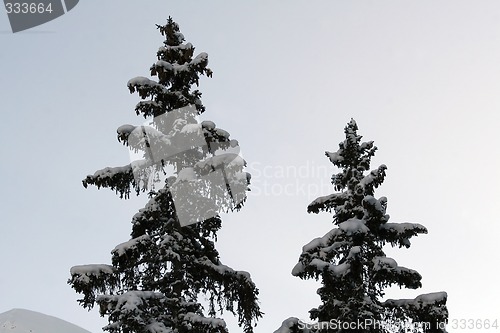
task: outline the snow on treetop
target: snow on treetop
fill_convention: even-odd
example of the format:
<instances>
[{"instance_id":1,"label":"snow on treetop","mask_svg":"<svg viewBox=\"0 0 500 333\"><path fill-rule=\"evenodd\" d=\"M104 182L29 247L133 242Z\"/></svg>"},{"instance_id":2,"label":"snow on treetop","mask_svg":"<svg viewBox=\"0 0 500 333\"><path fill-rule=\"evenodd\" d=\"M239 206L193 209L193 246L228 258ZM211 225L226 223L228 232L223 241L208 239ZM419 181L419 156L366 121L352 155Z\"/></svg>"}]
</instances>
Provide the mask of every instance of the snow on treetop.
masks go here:
<instances>
[{"instance_id":1,"label":"snow on treetop","mask_svg":"<svg viewBox=\"0 0 500 333\"><path fill-rule=\"evenodd\" d=\"M372 259L373 265L374 263L373 269L376 271L389 268L395 268L398 266L396 261L393 259L388 257L382 256L377 256Z\"/></svg>"},{"instance_id":2,"label":"snow on treetop","mask_svg":"<svg viewBox=\"0 0 500 333\"><path fill-rule=\"evenodd\" d=\"M218 155L206 159L195 164L195 169L203 174L217 169L224 168L234 169L241 170L246 165L246 161L240 156L236 154L230 153Z\"/></svg>"},{"instance_id":3,"label":"snow on treetop","mask_svg":"<svg viewBox=\"0 0 500 333\"><path fill-rule=\"evenodd\" d=\"M360 253L361 253L361 246L353 246L349 251L349 253L347 257L348 258L352 258L354 257Z\"/></svg>"},{"instance_id":4,"label":"snow on treetop","mask_svg":"<svg viewBox=\"0 0 500 333\"><path fill-rule=\"evenodd\" d=\"M363 198L363 206L367 209L373 209L379 213L381 217L386 222L389 220L390 216L386 213L387 203L387 199L386 197L382 197L378 199L370 195L368 195Z\"/></svg>"},{"instance_id":5,"label":"snow on treetop","mask_svg":"<svg viewBox=\"0 0 500 333\"><path fill-rule=\"evenodd\" d=\"M218 128L217 127L216 132L217 134L223 137L228 138L229 138L230 134L226 131L222 129Z\"/></svg>"},{"instance_id":6,"label":"snow on treetop","mask_svg":"<svg viewBox=\"0 0 500 333\"><path fill-rule=\"evenodd\" d=\"M383 206L386 205L387 202L387 198L385 197L381 197L378 199L370 195L368 195L363 198L363 203L376 207L377 210L384 211L385 213L385 209L383 209Z\"/></svg>"},{"instance_id":7,"label":"snow on treetop","mask_svg":"<svg viewBox=\"0 0 500 333\"><path fill-rule=\"evenodd\" d=\"M193 133L201 135L202 131L202 125L200 124L186 124L181 130L180 132L183 133L189 133L189 134Z\"/></svg>"},{"instance_id":8,"label":"snow on treetop","mask_svg":"<svg viewBox=\"0 0 500 333\"><path fill-rule=\"evenodd\" d=\"M326 155L333 164L337 164L343 161L344 161L344 157L341 155L342 151L342 150L339 149L337 152L325 152Z\"/></svg>"},{"instance_id":9,"label":"snow on treetop","mask_svg":"<svg viewBox=\"0 0 500 333\"><path fill-rule=\"evenodd\" d=\"M171 63L166 61L160 60L158 60L155 65L158 69L158 67L162 67L164 71L174 71L174 73L176 73L189 70L188 69L188 67L184 65L171 64Z\"/></svg>"},{"instance_id":10,"label":"snow on treetop","mask_svg":"<svg viewBox=\"0 0 500 333\"><path fill-rule=\"evenodd\" d=\"M331 230L322 237L314 239L307 244L302 247L302 252L304 253L308 252L317 248L324 247L328 246L329 241L333 238L343 233L341 229L336 228Z\"/></svg>"},{"instance_id":11,"label":"snow on treetop","mask_svg":"<svg viewBox=\"0 0 500 333\"><path fill-rule=\"evenodd\" d=\"M145 167L148 166L148 162L145 160L136 160L125 166L115 167L107 167L103 169L97 171L92 175L86 176L92 178L98 181L103 180L108 178L110 179L118 175L122 174L126 174L131 172L134 173L138 172Z\"/></svg>"},{"instance_id":12,"label":"snow on treetop","mask_svg":"<svg viewBox=\"0 0 500 333\"><path fill-rule=\"evenodd\" d=\"M360 181L360 184L364 186L365 187L377 187L381 182L381 178L383 181L383 177L385 177L385 171L388 167L384 164L383 164L379 166L377 170L373 170Z\"/></svg>"},{"instance_id":13,"label":"snow on treetop","mask_svg":"<svg viewBox=\"0 0 500 333\"><path fill-rule=\"evenodd\" d=\"M201 262L205 265L223 275L228 274L234 274L240 276L249 281L251 281L251 274L245 271L237 271L228 266L225 265L219 262L217 265L213 263L209 260L208 259Z\"/></svg>"},{"instance_id":14,"label":"snow on treetop","mask_svg":"<svg viewBox=\"0 0 500 333\"><path fill-rule=\"evenodd\" d=\"M356 219L357 218L352 218L348 220L339 224L339 228L343 231L349 236L355 234L361 234L361 233L365 234L369 232L369 228L366 225L364 220Z\"/></svg>"},{"instance_id":15,"label":"snow on treetop","mask_svg":"<svg viewBox=\"0 0 500 333\"><path fill-rule=\"evenodd\" d=\"M169 18L166 25L165 26L157 25L157 27L162 35L166 36L166 40L164 41L165 45L178 45L182 43L185 39L183 34L180 32L180 28L178 24L177 23L173 21L171 17L169 17Z\"/></svg>"},{"instance_id":16,"label":"snow on treetop","mask_svg":"<svg viewBox=\"0 0 500 333\"><path fill-rule=\"evenodd\" d=\"M127 86L148 86L153 87L160 86L161 88L161 85L157 82L148 78L142 76L138 76L136 77L131 79L127 82Z\"/></svg>"},{"instance_id":17,"label":"snow on treetop","mask_svg":"<svg viewBox=\"0 0 500 333\"><path fill-rule=\"evenodd\" d=\"M104 264L90 264L86 265L81 265L73 266L70 270L70 274L77 274L84 275L82 274L93 275L99 275L99 274L104 272L105 273L111 274L115 271L114 270L113 266Z\"/></svg>"},{"instance_id":18,"label":"snow on treetop","mask_svg":"<svg viewBox=\"0 0 500 333\"><path fill-rule=\"evenodd\" d=\"M297 326L300 320L298 318L294 317L290 317L282 322L281 326L273 333L292 333L297 332L295 329ZM298 332L306 333L312 332L309 329L305 328Z\"/></svg>"},{"instance_id":19,"label":"snow on treetop","mask_svg":"<svg viewBox=\"0 0 500 333\"><path fill-rule=\"evenodd\" d=\"M309 265L311 266L315 266L319 270L323 270L326 268L335 275L339 276L343 275L349 271L350 267L351 267L349 263L343 263L338 265L332 264L329 263L319 259L316 258L311 261Z\"/></svg>"},{"instance_id":20,"label":"snow on treetop","mask_svg":"<svg viewBox=\"0 0 500 333\"><path fill-rule=\"evenodd\" d=\"M414 300L415 302L423 305L430 304L438 302L440 302L447 299L447 293L443 291L444 292L437 292L424 294L417 296Z\"/></svg>"},{"instance_id":21,"label":"snow on treetop","mask_svg":"<svg viewBox=\"0 0 500 333\"><path fill-rule=\"evenodd\" d=\"M379 229L380 233L384 235L384 239L393 245L397 244L401 247L409 247L411 243L410 242L410 238L419 234L427 234L427 229L423 226L416 223L385 223L380 225Z\"/></svg>"},{"instance_id":22,"label":"snow on treetop","mask_svg":"<svg viewBox=\"0 0 500 333\"><path fill-rule=\"evenodd\" d=\"M189 62L181 64L173 63L163 60L159 60L155 63L153 67L152 75L156 75L157 72L164 73L170 73L174 75L184 72L189 72L196 68L200 66L206 65L208 62L208 53L203 52L198 54L194 59ZM136 85L134 84L143 85L155 86L146 80L142 77L138 77L131 80L132 82L129 81L129 85Z\"/></svg>"},{"instance_id":23,"label":"snow on treetop","mask_svg":"<svg viewBox=\"0 0 500 333\"><path fill-rule=\"evenodd\" d=\"M298 262L294 267L291 272L292 276L298 276L304 272L305 268L302 262Z\"/></svg>"},{"instance_id":24,"label":"snow on treetop","mask_svg":"<svg viewBox=\"0 0 500 333\"><path fill-rule=\"evenodd\" d=\"M194 65L203 63L204 62L208 61L208 54L206 52L202 52L196 56L195 59L192 60L191 64L195 64Z\"/></svg>"},{"instance_id":25,"label":"snow on treetop","mask_svg":"<svg viewBox=\"0 0 500 333\"><path fill-rule=\"evenodd\" d=\"M119 139L126 140L126 142L131 148L144 151L148 146L156 146L161 145L165 147L161 150L165 150L171 146L171 136L163 134L162 132L157 130L151 126L138 126L126 137L121 137L119 134Z\"/></svg>"},{"instance_id":26,"label":"snow on treetop","mask_svg":"<svg viewBox=\"0 0 500 333\"><path fill-rule=\"evenodd\" d=\"M367 141L369 142L364 142L360 144L360 149L363 150L369 149L373 147L374 141Z\"/></svg>"},{"instance_id":27,"label":"snow on treetop","mask_svg":"<svg viewBox=\"0 0 500 333\"><path fill-rule=\"evenodd\" d=\"M122 173L126 173L132 170L132 168L130 164L129 165L118 167L107 167L103 169L99 170L98 170L91 176L89 175L88 177L96 178L100 178L111 177L117 174Z\"/></svg>"},{"instance_id":28,"label":"snow on treetop","mask_svg":"<svg viewBox=\"0 0 500 333\"><path fill-rule=\"evenodd\" d=\"M407 222L403 223L387 223L383 224L380 228L398 233L399 234L404 234L410 231L412 232L427 233L427 229L422 225L417 223L410 223Z\"/></svg>"},{"instance_id":29,"label":"snow on treetop","mask_svg":"<svg viewBox=\"0 0 500 333\"><path fill-rule=\"evenodd\" d=\"M153 108L161 108L163 104L162 101L148 100L143 100L139 102L138 103L136 106L136 110L146 107Z\"/></svg>"},{"instance_id":30,"label":"snow on treetop","mask_svg":"<svg viewBox=\"0 0 500 333\"><path fill-rule=\"evenodd\" d=\"M133 290L134 291L128 291L122 294L116 295L101 295L97 296L96 301L99 302L103 301L107 303L112 302L117 302L117 308L119 308L124 312L134 312L138 314L142 312L138 307L144 304L144 300L151 299L160 299L165 297L162 293L158 292Z\"/></svg>"},{"instance_id":31,"label":"snow on treetop","mask_svg":"<svg viewBox=\"0 0 500 333\"><path fill-rule=\"evenodd\" d=\"M175 181L172 185L175 185L180 182L195 181L198 179L198 178L193 168L191 167L186 167L179 171L179 172Z\"/></svg>"},{"instance_id":32,"label":"snow on treetop","mask_svg":"<svg viewBox=\"0 0 500 333\"><path fill-rule=\"evenodd\" d=\"M200 323L204 325L210 326L214 328L225 328L226 324L224 320L217 318L205 317L191 312L185 313L187 314L182 315L183 319L187 321L187 322L196 323Z\"/></svg>"},{"instance_id":33,"label":"snow on treetop","mask_svg":"<svg viewBox=\"0 0 500 333\"><path fill-rule=\"evenodd\" d=\"M202 121L201 123L202 127L207 129L212 130L216 128L216 124L212 121Z\"/></svg>"},{"instance_id":34,"label":"snow on treetop","mask_svg":"<svg viewBox=\"0 0 500 333\"><path fill-rule=\"evenodd\" d=\"M416 271L405 267L399 266L395 260L391 258L384 256L377 256L372 259L373 266L373 270L375 273L384 273L388 276L391 276L397 278L390 283L396 283L400 286L404 286L408 288L413 288L413 289L421 287L421 275Z\"/></svg>"},{"instance_id":35,"label":"snow on treetop","mask_svg":"<svg viewBox=\"0 0 500 333\"><path fill-rule=\"evenodd\" d=\"M343 275L347 273L351 267L349 263L343 263L338 265L332 264L326 261L322 260L318 258L314 258L309 262L308 266L311 267L311 266L316 268L316 270L321 271L328 269L332 273L337 276ZM305 267L303 263L299 262L293 267L291 274L294 276L298 276L305 271Z\"/></svg>"},{"instance_id":36,"label":"snow on treetop","mask_svg":"<svg viewBox=\"0 0 500 333\"><path fill-rule=\"evenodd\" d=\"M175 74L174 75L181 72L186 72L190 70L189 63L180 65L178 64L173 64L169 62L161 60L158 60L155 65L156 69L160 69L160 67L162 71L168 72L172 72Z\"/></svg>"},{"instance_id":37,"label":"snow on treetop","mask_svg":"<svg viewBox=\"0 0 500 333\"><path fill-rule=\"evenodd\" d=\"M104 264L90 264L86 265L82 265L74 266L70 269L70 274L75 277L78 276L77 278L80 282L89 283L90 281L90 276L98 277L102 274L114 274L114 270L113 266Z\"/></svg>"},{"instance_id":38,"label":"snow on treetop","mask_svg":"<svg viewBox=\"0 0 500 333\"><path fill-rule=\"evenodd\" d=\"M154 322L149 324L144 328L146 328L146 332L157 333L171 333L173 332L171 328L167 328L164 323L160 322Z\"/></svg>"},{"instance_id":39,"label":"snow on treetop","mask_svg":"<svg viewBox=\"0 0 500 333\"><path fill-rule=\"evenodd\" d=\"M128 124L124 124L117 129L117 133L120 134L129 134L133 131L135 130L136 126Z\"/></svg>"},{"instance_id":40,"label":"snow on treetop","mask_svg":"<svg viewBox=\"0 0 500 333\"><path fill-rule=\"evenodd\" d=\"M325 210L330 211L331 208L337 203L345 200L348 198L348 194L345 192L341 192L343 193L335 193L317 198L311 202L308 206L308 212L312 212L317 213L321 210Z\"/></svg>"},{"instance_id":41,"label":"snow on treetop","mask_svg":"<svg viewBox=\"0 0 500 333\"><path fill-rule=\"evenodd\" d=\"M138 244L145 241L149 241L150 240L150 236L146 234L130 240L126 242L124 242L116 246L111 252L112 253L117 255L120 256L124 255L126 252L132 249L136 249Z\"/></svg>"},{"instance_id":42,"label":"snow on treetop","mask_svg":"<svg viewBox=\"0 0 500 333\"><path fill-rule=\"evenodd\" d=\"M413 306L417 308L425 307L425 306L438 304L441 303L446 302L447 296L447 292L441 291L443 292L437 292L424 294L420 295L413 299L389 299L384 302L384 304L389 305L395 307L402 307Z\"/></svg>"},{"instance_id":43,"label":"snow on treetop","mask_svg":"<svg viewBox=\"0 0 500 333\"><path fill-rule=\"evenodd\" d=\"M161 53L167 52L167 51L172 49L177 50L181 50L192 49L194 48L192 44L189 41L188 43L177 45L168 45L159 47L158 52Z\"/></svg>"}]
</instances>

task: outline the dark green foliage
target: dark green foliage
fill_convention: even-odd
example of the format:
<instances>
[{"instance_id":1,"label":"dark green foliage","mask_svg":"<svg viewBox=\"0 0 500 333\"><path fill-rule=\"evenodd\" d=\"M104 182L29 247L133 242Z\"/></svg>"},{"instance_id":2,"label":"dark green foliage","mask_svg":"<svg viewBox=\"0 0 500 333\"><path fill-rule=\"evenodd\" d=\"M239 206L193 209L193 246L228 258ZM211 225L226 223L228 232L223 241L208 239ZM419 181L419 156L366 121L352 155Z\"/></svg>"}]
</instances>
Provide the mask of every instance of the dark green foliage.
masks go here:
<instances>
[{"instance_id":1,"label":"dark green foliage","mask_svg":"<svg viewBox=\"0 0 500 333\"><path fill-rule=\"evenodd\" d=\"M385 288L393 285L413 289L421 287L421 275L414 270L399 266L394 259L386 257L382 247L387 244L394 246L409 247L411 237L428 231L421 225L413 223L389 223L389 217L386 213L387 205L387 198L383 197L376 199L374 195L375 189L382 184L386 175L386 165L381 165L370 172L370 162L377 149L372 142L361 142L362 137L357 134L358 126L352 119L345 128L345 140L339 144L339 149L335 152L326 152L327 157L341 171L332 177L332 183L335 190L339 192L318 198L308 206L308 212L318 213L322 211L333 212L333 222L337 226L321 238L317 238L304 246L298 263L291 273L303 279L320 279L323 285L317 290L322 303L319 307L310 310L310 318L324 325L313 328L300 327L299 322L293 318L285 321L278 333L309 332L389 332L396 326L402 327L423 322L435 323L440 322L445 323L448 315L446 307L446 292L422 295L413 300L401 300L381 301ZM418 332L444 332L434 327L425 327L414 330ZM333 322L351 324L347 329L327 324ZM362 326L358 323L374 323Z\"/></svg>"},{"instance_id":2,"label":"dark green foliage","mask_svg":"<svg viewBox=\"0 0 500 333\"><path fill-rule=\"evenodd\" d=\"M149 192L149 202L132 219L131 239L115 247L112 253L112 265L77 265L71 269L71 278L68 282L77 292L83 294L80 304L89 310L98 304L100 315L109 317L109 325L103 329L110 332L161 333L226 333L225 321L214 317L226 310L236 315L245 332L251 333L256 320L262 316L257 301L258 290L247 272L234 270L222 264L214 244L222 222L218 212L240 209L245 201L244 193L249 183L250 176L243 172L244 162L233 150L238 148L238 142L230 139L228 133L207 120L199 124L196 116L205 111L199 91L191 88L194 83L198 86L200 75L211 76L206 52L194 57L194 48L190 43L186 44L177 24L169 17L167 25L157 27L166 40L157 53L158 61L150 67L151 75L158 77L158 82L141 76L128 81L129 92L137 92L142 99L136 106L136 112L146 118L153 116L151 126L122 125L118 130L118 140L133 150L143 152L143 160L122 167L106 168L86 177L82 184L109 188L117 192L121 198L128 198L131 192ZM167 166L174 171L159 190L152 188L151 181L168 172ZM209 176L213 174L223 175L223 182L217 186ZM208 305L205 310L199 301L200 297L206 298ZM188 222L182 223L180 216L181 210Z\"/></svg>"}]
</instances>

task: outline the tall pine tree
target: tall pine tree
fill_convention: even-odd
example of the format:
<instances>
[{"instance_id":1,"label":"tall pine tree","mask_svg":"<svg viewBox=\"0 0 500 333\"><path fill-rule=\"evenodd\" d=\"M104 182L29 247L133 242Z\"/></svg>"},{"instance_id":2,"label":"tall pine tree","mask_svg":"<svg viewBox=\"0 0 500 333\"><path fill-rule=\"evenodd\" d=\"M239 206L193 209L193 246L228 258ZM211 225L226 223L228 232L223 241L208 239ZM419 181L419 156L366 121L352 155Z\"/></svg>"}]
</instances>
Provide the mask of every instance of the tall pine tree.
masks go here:
<instances>
[{"instance_id":1,"label":"tall pine tree","mask_svg":"<svg viewBox=\"0 0 500 333\"><path fill-rule=\"evenodd\" d=\"M112 249L112 264L72 266L69 284L84 297L78 301L85 308L90 309L98 305L101 316L108 316L109 324L103 329L110 332L159 333L227 333L225 321L215 317L226 310L238 316L240 326L250 333L255 322L261 315L257 300L258 290L247 272L234 270L222 264L215 246L217 232L221 227L220 212L240 209L245 200L250 177L243 170L245 163L238 154L238 141L229 139L229 133L217 127L210 121L199 122L197 116L205 111L199 91L191 87L199 81L200 75L211 76L206 52L195 56L192 43L184 43L184 37L175 23L170 17L166 25L157 27L166 40L157 53L157 60L150 68L151 76L158 80L141 77L133 78L127 83L131 93L138 92L142 100L136 105L135 112L150 120L149 125L138 126L124 125L118 128L118 140L136 152L142 152L142 159L125 166L102 169L87 177L82 184L109 188L119 194L121 198L128 198L131 192L149 194L149 202L132 219L131 239ZM200 297L206 298L205 309L200 302ZM158 180L165 174L169 177L162 183Z\"/></svg>"},{"instance_id":2,"label":"tall pine tree","mask_svg":"<svg viewBox=\"0 0 500 333\"><path fill-rule=\"evenodd\" d=\"M415 332L445 332L444 325L447 320L446 293L442 292L420 295L414 299L382 300L385 288L392 285L414 289L421 287L421 276L417 271L399 266L395 260L386 256L382 247L387 244L409 248L410 238L428 232L423 225L412 223L389 223L389 217L386 213L387 201L386 197L374 198L374 190L383 183L386 173L386 165L380 165L377 169L370 171L370 162L377 149L372 142L361 142L362 136L357 134L358 128L355 121L351 120L345 128L345 140L339 144L339 149L335 152L326 152L327 158L342 171L332 176L332 184L337 192L314 200L308 207L308 213L333 212L333 222L336 226L324 236L313 240L304 246L297 265L292 269L292 275L305 279L321 279L322 286L317 290L323 304L310 310L310 318L315 321L316 325L308 325L293 317L286 320L275 333L320 332L407 332L410 327Z\"/></svg>"}]
</instances>

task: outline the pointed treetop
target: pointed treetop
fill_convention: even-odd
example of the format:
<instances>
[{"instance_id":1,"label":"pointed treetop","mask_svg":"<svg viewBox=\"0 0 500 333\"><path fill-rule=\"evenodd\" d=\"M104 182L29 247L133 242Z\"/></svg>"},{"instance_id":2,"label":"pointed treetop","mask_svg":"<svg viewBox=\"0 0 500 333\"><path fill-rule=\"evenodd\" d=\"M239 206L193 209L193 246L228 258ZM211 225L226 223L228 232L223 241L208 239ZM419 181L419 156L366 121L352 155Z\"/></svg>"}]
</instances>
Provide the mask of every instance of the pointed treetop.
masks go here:
<instances>
[{"instance_id":1,"label":"pointed treetop","mask_svg":"<svg viewBox=\"0 0 500 333\"><path fill-rule=\"evenodd\" d=\"M417 223L388 223L390 217L387 213L387 198L383 197L378 198L374 197L374 190L384 182L386 166L382 164L377 169L369 171L370 161L376 150L372 142L361 142L362 137L358 135L356 122L352 118L345 128L345 139L339 145L339 151L326 153L332 163L342 170L332 177L332 182L337 192L315 199L308 207L308 212L317 213L321 211L334 212L333 222L336 226L322 237L315 238L303 246L299 261L292 270L292 275L305 279L321 279L322 285L317 291L323 303L309 311L311 320L317 320L320 325L310 328L306 327L296 318L286 319L277 333L305 333L360 332L393 333L396 325L403 331L415 323L426 323L425 328L412 330L412 332L439 333L446 332L443 325L447 322L446 293L442 292L421 295L413 299L392 300L382 301L387 287L394 285L411 289L420 288L422 276L415 270L402 266L384 253L384 245L410 247L410 238L428 232L425 227ZM364 328L355 323L368 322L382 324ZM348 326L332 326L328 323L348 323Z\"/></svg>"},{"instance_id":2,"label":"pointed treetop","mask_svg":"<svg viewBox=\"0 0 500 333\"><path fill-rule=\"evenodd\" d=\"M362 136L357 134L358 127L354 119L351 119L344 129L345 136L345 140L339 143L339 149L335 152L325 152L326 155L334 165L342 169L344 172L336 174L332 178L332 182L338 192L346 189L353 190L356 185L366 177L362 173L370 169L371 156L373 157L377 149L373 141L361 142Z\"/></svg>"},{"instance_id":3,"label":"pointed treetop","mask_svg":"<svg viewBox=\"0 0 500 333\"><path fill-rule=\"evenodd\" d=\"M150 68L150 76L159 78L157 80L140 76L129 80L127 85L131 93L137 92L142 100L136 106L136 114L142 114L145 118L160 116L168 112L193 105L199 115L206 110L201 101L201 92L193 87L199 85L200 76L205 75L211 78L212 72L208 66L208 54L204 52L194 55L194 46L190 43L184 43L185 39L178 25L170 16L165 25L157 25L158 30L165 38L163 45L157 50L157 60Z\"/></svg>"},{"instance_id":4,"label":"pointed treetop","mask_svg":"<svg viewBox=\"0 0 500 333\"><path fill-rule=\"evenodd\" d=\"M172 46L177 46L183 43L185 40L184 36L180 31L179 25L175 22L173 21L172 17L169 16L166 26L156 25L162 35L166 37L165 44L165 45Z\"/></svg>"}]
</instances>

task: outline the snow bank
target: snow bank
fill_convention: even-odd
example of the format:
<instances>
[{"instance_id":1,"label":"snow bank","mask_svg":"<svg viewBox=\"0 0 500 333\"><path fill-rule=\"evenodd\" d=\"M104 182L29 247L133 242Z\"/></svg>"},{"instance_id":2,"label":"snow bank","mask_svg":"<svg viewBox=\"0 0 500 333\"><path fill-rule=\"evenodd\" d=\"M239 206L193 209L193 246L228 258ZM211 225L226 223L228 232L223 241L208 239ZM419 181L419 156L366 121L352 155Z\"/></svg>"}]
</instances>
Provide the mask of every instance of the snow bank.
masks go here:
<instances>
[{"instance_id":1,"label":"snow bank","mask_svg":"<svg viewBox=\"0 0 500 333\"><path fill-rule=\"evenodd\" d=\"M414 307L418 309L431 305L441 304L446 302L447 298L447 292L435 292L433 293L429 293L420 295L413 299L390 299L386 300L383 304L393 307Z\"/></svg>"},{"instance_id":2,"label":"snow bank","mask_svg":"<svg viewBox=\"0 0 500 333\"><path fill-rule=\"evenodd\" d=\"M218 318L208 317L204 317L191 312L189 312L182 316L184 320L185 320L191 323L199 323L203 325L210 326L214 328L225 328L226 324L224 320Z\"/></svg>"},{"instance_id":3,"label":"snow bank","mask_svg":"<svg viewBox=\"0 0 500 333\"><path fill-rule=\"evenodd\" d=\"M90 332L78 326L58 318L37 312L24 309L14 309L0 314L0 332L3 333L90 333Z\"/></svg>"},{"instance_id":4,"label":"snow bank","mask_svg":"<svg viewBox=\"0 0 500 333\"><path fill-rule=\"evenodd\" d=\"M99 277L100 275L107 274L109 275L114 274L114 270L113 266L105 264L89 264L87 265L83 265L73 266L70 270L70 274L77 280L84 283L90 283L90 276Z\"/></svg>"},{"instance_id":5,"label":"snow bank","mask_svg":"<svg viewBox=\"0 0 500 333\"><path fill-rule=\"evenodd\" d=\"M369 228L366 226L365 221L359 219L353 218L339 224L339 228L343 231L344 231L346 235L350 236L354 234L365 234L369 232Z\"/></svg>"},{"instance_id":6,"label":"snow bank","mask_svg":"<svg viewBox=\"0 0 500 333\"><path fill-rule=\"evenodd\" d=\"M150 236L146 234L128 241L120 244L115 247L112 251L112 253L117 255L120 256L124 255L127 251L134 250L137 248L138 244L145 242L147 242L150 240Z\"/></svg>"}]
</instances>

